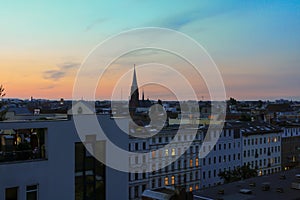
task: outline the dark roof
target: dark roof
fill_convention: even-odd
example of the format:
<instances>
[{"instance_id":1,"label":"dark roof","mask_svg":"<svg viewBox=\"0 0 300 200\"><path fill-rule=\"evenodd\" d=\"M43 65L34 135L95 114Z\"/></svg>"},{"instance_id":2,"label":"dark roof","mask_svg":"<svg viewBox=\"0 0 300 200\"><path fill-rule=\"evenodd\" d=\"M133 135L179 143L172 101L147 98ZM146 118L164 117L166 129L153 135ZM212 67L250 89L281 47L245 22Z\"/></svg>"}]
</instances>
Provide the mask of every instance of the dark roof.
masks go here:
<instances>
[{"instance_id":1,"label":"dark roof","mask_svg":"<svg viewBox=\"0 0 300 200\"><path fill-rule=\"evenodd\" d=\"M269 112L288 112L293 111L292 106L291 108L290 104L269 104L268 106L267 104L266 110Z\"/></svg>"},{"instance_id":2,"label":"dark roof","mask_svg":"<svg viewBox=\"0 0 300 200\"><path fill-rule=\"evenodd\" d=\"M293 200L300 199L300 190L292 189L291 186L292 182L297 182L295 175L300 173L300 169L294 169L288 171L280 172L275 174L262 176L231 183L218 186L194 192L195 195L213 199L236 200L252 200L263 199L282 200L280 199L289 200ZM270 183L270 191L262 191L262 183ZM239 193L240 189L248 189L252 190L252 194L243 194ZM277 188L283 188L283 193L276 192ZM280 179L280 175L285 175L286 179ZM219 190L224 190L224 194L218 194ZM251 186L250 187L250 183L255 183L255 187Z\"/></svg>"},{"instance_id":3,"label":"dark roof","mask_svg":"<svg viewBox=\"0 0 300 200\"><path fill-rule=\"evenodd\" d=\"M14 108L10 108L9 107L8 112L14 112L16 116L17 115L30 115L33 113L29 111L28 108L24 107L12 107Z\"/></svg>"}]
</instances>

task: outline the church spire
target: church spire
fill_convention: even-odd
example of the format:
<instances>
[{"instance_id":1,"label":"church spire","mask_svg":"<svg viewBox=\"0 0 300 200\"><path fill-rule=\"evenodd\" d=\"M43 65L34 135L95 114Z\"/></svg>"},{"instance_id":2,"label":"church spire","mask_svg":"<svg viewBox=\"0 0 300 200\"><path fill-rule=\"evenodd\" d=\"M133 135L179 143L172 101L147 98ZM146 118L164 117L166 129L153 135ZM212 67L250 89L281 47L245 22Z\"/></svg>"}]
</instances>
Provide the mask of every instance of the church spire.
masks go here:
<instances>
[{"instance_id":1,"label":"church spire","mask_svg":"<svg viewBox=\"0 0 300 200\"><path fill-rule=\"evenodd\" d=\"M131 91L130 95L129 108L131 111L131 112L136 110L135 109L139 106L139 92L138 88L136 72L135 67L135 63L134 65L133 80L132 79Z\"/></svg>"},{"instance_id":2,"label":"church spire","mask_svg":"<svg viewBox=\"0 0 300 200\"><path fill-rule=\"evenodd\" d=\"M131 94L134 94L132 93L138 89L137 80L135 67L135 63L134 65L134 67L133 78L131 88Z\"/></svg>"}]
</instances>

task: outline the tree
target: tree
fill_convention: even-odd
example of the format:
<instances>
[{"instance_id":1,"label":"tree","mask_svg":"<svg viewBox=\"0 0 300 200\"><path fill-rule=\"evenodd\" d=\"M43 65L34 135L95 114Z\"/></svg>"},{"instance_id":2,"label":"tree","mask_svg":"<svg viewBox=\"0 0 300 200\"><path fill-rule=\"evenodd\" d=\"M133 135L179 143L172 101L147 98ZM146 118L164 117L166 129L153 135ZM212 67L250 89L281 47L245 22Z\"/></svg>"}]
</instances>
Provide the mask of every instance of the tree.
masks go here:
<instances>
[{"instance_id":1,"label":"tree","mask_svg":"<svg viewBox=\"0 0 300 200\"><path fill-rule=\"evenodd\" d=\"M0 98L2 98L6 95L5 90L2 84L0 86Z\"/></svg>"},{"instance_id":2,"label":"tree","mask_svg":"<svg viewBox=\"0 0 300 200\"><path fill-rule=\"evenodd\" d=\"M6 109L2 109L3 105L3 103L1 100L0 105L0 121L4 120L4 115L5 115L7 110ZM5 90L5 89L1 83L0 88L0 97L1 99L6 95Z\"/></svg>"},{"instance_id":3,"label":"tree","mask_svg":"<svg viewBox=\"0 0 300 200\"><path fill-rule=\"evenodd\" d=\"M245 165L241 167L237 167L236 169L229 171L223 171L218 174L219 177L224 180L224 183L228 183L238 181L243 179L247 179L252 177L256 177L257 175L257 169L252 169L249 165Z\"/></svg>"},{"instance_id":4,"label":"tree","mask_svg":"<svg viewBox=\"0 0 300 200\"><path fill-rule=\"evenodd\" d=\"M237 105L238 101L235 99L231 97L230 98L228 101L229 105Z\"/></svg>"}]
</instances>

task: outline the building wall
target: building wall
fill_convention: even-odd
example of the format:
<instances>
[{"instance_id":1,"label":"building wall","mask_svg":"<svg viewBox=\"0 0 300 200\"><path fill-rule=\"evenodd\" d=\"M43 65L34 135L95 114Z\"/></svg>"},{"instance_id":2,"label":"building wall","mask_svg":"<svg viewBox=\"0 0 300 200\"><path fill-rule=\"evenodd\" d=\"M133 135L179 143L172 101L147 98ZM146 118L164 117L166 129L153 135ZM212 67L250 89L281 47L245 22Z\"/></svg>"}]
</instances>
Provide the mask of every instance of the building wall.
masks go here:
<instances>
[{"instance_id":1,"label":"building wall","mask_svg":"<svg viewBox=\"0 0 300 200\"><path fill-rule=\"evenodd\" d=\"M166 129L151 137L143 139L131 138L130 141L130 150L133 152L138 152L143 153L148 152L149 157L145 158L133 157L130 160L130 165L132 168L133 173L129 175L129 185L130 199L138 199L142 197L142 192L146 189L155 189L165 187L173 187L178 186L186 188L186 190L195 190L200 188L200 165L199 152L201 141L201 133L196 134L195 139L192 132L187 130L181 135L177 137L174 136L177 134L178 129L171 129ZM175 142L166 150L164 151L160 149L172 141ZM148 166L154 171L147 173L134 173L135 172L142 172L147 169ZM169 160L173 161L170 165L163 167L164 163ZM188 142L192 142L188 149L184 148ZM175 156L185 153L176 160Z\"/></svg>"},{"instance_id":2,"label":"building wall","mask_svg":"<svg viewBox=\"0 0 300 200\"><path fill-rule=\"evenodd\" d=\"M291 127L285 127L283 128L282 139L282 169L286 170L296 167L300 165L300 127L298 126L295 126Z\"/></svg>"},{"instance_id":3,"label":"building wall","mask_svg":"<svg viewBox=\"0 0 300 200\"><path fill-rule=\"evenodd\" d=\"M272 173L277 172L281 170L281 132L269 132L271 133L243 135L242 150L243 165L250 165L251 168L258 168L258 175L263 175Z\"/></svg>"},{"instance_id":4,"label":"building wall","mask_svg":"<svg viewBox=\"0 0 300 200\"><path fill-rule=\"evenodd\" d=\"M224 129L220 135L220 137L215 146L211 144L206 144L206 150L211 152L204 158L203 158L201 163L202 165L201 184L201 188L213 186L224 182L219 178L218 174L222 171L229 171L241 165L241 138L239 133L234 135L236 129ZM209 134L214 137L217 134L213 132L213 133Z\"/></svg>"},{"instance_id":5,"label":"building wall","mask_svg":"<svg viewBox=\"0 0 300 200\"><path fill-rule=\"evenodd\" d=\"M58 121L34 121L12 122L0 122L0 129L18 129L41 128L47 128L46 145L47 159L39 161L25 161L0 163L0 175L1 179L0 184L0 200L5 199L5 188L14 187L20 187L18 192L20 200L25 200L25 191L27 185L38 184L39 188L39 199L47 200L48 199L75 199L75 143L80 141L75 128L74 124L72 120L62 120ZM107 167L106 174L106 199L127 199L128 195L128 177L126 172L118 172ZM107 116L98 116L98 120L103 122L107 128L107 132L111 133L116 143L121 144L122 147L128 146L128 141L123 139L127 136L118 137L120 130L114 126L113 121ZM93 132L89 132L89 134L94 134Z\"/></svg>"}]
</instances>

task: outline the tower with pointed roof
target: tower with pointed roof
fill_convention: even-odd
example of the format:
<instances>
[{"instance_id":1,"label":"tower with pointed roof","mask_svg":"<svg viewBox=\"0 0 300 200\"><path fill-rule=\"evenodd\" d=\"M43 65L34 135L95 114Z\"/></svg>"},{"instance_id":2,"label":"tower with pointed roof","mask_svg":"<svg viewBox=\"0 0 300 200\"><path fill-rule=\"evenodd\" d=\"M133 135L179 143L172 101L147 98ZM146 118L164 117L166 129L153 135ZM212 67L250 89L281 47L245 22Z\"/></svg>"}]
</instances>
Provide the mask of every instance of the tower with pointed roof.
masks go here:
<instances>
[{"instance_id":1,"label":"tower with pointed roof","mask_svg":"<svg viewBox=\"0 0 300 200\"><path fill-rule=\"evenodd\" d=\"M138 106L139 106L139 91L137 81L137 79L135 65L134 66L133 79L132 81L130 97L129 104L129 109L131 114L133 114Z\"/></svg>"}]
</instances>

